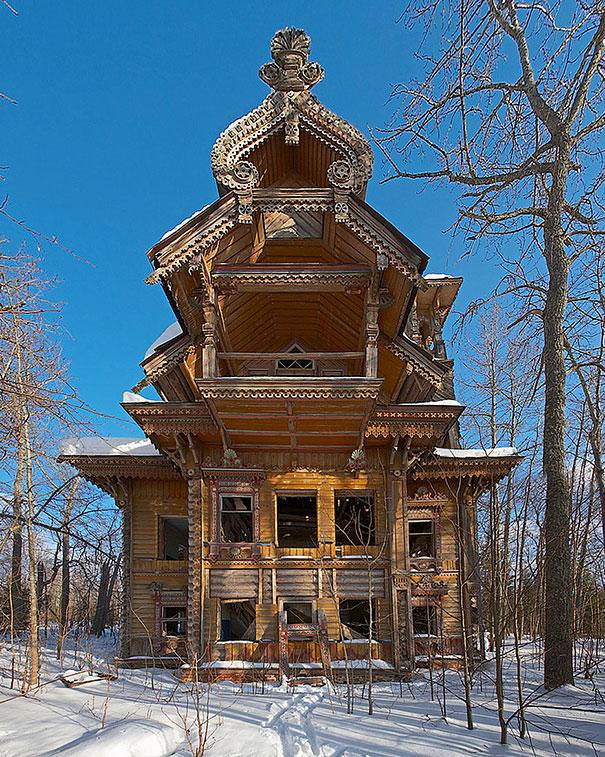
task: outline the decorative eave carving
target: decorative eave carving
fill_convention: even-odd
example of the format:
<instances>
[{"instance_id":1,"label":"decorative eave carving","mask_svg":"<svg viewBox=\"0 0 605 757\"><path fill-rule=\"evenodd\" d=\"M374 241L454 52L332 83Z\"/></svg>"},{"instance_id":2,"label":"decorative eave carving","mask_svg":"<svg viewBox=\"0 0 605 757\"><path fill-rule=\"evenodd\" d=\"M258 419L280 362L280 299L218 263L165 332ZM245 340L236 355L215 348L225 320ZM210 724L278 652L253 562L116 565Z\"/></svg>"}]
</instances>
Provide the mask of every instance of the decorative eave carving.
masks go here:
<instances>
[{"instance_id":1,"label":"decorative eave carving","mask_svg":"<svg viewBox=\"0 0 605 757\"><path fill-rule=\"evenodd\" d=\"M236 197L232 195L222 198L220 207L205 217L201 213L199 222L203 224L193 238L184 243L172 243L169 247L158 254L159 266L145 279L145 283L152 285L166 278L174 272L192 262L199 256L226 236L239 222L237 203Z\"/></svg>"},{"instance_id":2,"label":"decorative eave carving","mask_svg":"<svg viewBox=\"0 0 605 757\"><path fill-rule=\"evenodd\" d=\"M138 424L147 435L153 434L168 435L182 433L213 434L218 433L218 426L212 417L208 408L203 402L190 403L174 402L148 402L143 403L121 403L125 410Z\"/></svg>"},{"instance_id":3,"label":"decorative eave carving","mask_svg":"<svg viewBox=\"0 0 605 757\"><path fill-rule=\"evenodd\" d=\"M445 582L439 580L432 576L426 574L419 577L412 573L411 587L413 596L443 596L449 594L449 588Z\"/></svg>"},{"instance_id":4,"label":"decorative eave carving","mask_svg":"<svg viewBox=\"0 0 605 757\"><path fill-rule=\"evenodd\" d=\"M400 436L409 436L415 439L440 439L444 434L446 429L443 423L439 423L431 421L420 422L418 421L404 421L376 422L371 420L366 428L365 435L368 438L386 438Z\"/></svg>"},{"instance_id":5,"label":"decorative eave carving","mask_svg":"<svg viewBox=\"0 0 605 757\"><path fill-rule=\"evenodd\" d=\"M394 267L413 283L420 287L424 286L423 280L416 267L408 261L402 253L400 248L385 236L377 226L369 223L357 209L354 201L348 205L347 214L339 220L348 228L363 242L377 254L377 261L379 269L386 269L389 265ZM334 213L338 215L337 208Z\"/></svg>"},{"instance_id":6,"label":"decorative eave carving","mask_svg":"<svg viewBox=\"0 0 605 757\"><path fill-rule=\"evenodd\" d=\"M409 436L416 439L441 439L460 415L464 409L462 405L458 406L454 405L440 407L436 406L430 407L421 404L416 406L400 406L380 407L376 409L369 421L365 433L365 437L384 438L402 436Z\"/></svg>"},{"instance_id":7,"label":"decorative eave carving","mask_svg":"<svg viewBox=\"0 0 605 757\"><path fill-rule=\"evenodd\" d=\"M321 270L315 270L302 266L288 266L286 270L281 270L284 266L274 267L255 264L250 266L240 267L217 267L212 273L212 283L218 293L228 293L250 291L287 291L293 289L301 289L305 291L349 291L366 289L371 279L371 269L358 266L331 266Z\"/></svg>"},{"instance_id":8,"label":"decorative eave carving","mask_svg":"<svg viewBox=\"0 0 605 757\"><path fill-rule=\"evenodd\" d=\"M186 360L188 356L194 352L196 348L195 341L188 336L184 336L182 341L173 347L170 352L158 358L150 365L149 369L145 368L146 373L145 377L134 386L131 390L138 393L147 386L157 381L174 369L180 364ZM147 362L143 360L143 365Z\"/></svg>"},{"instance_id":9,"label":"decorative eave carving","mask_svg":"<svg viewBox=\"0 0 605 757\"><path fill-rule=\"evenodd\" d=\"M307 377L302 379L285 377L240 377L236 378L226 377L217 379L198 379L197 384L203 397L220 400L243 399L306 399L310 400L333 399L353 399L376 400L382 383L382 379L352 379L339 377L335 379Z\"/></svg>"},{"instance_id":10,"label":"decorative eave carving","mask_svg":"<svg viewBox=\"0 0 605 757\"><path fill-rule=\"evenodd\" d=\"M511 455L509 456L501 456L474 458L439 458L430 456L421 461L410 474L413 479L430 480L452 478L483 478L489 481L497 481L509 474L512 470L523 458L519 455Z\"/></svg>"},{"instance_id":11,"label":"decorative eave carving","mask_svg":"<svg viewBox=\"0 0 605 757\"><path fill-rule=\"evenodd\" d=\"M259 71L260 78L272 88L277 91L301 91L312 87L324 78L324 70L317 62L308 62L311 41L307 34L302 30L290 27L277 31L271 42L271 54L274 61L263 65Z\"/></svg>"},{"instance_id":12,"label":"decorative eave carving","mask_svg":"<svg viewBox=\"0 0 605 757\"><path fill-rule=\"evenodd\" d=\"M372 174L373 156L369 143L357 129L327 109L308 90L323 78L324 72L319 64L308 61L311 40L302 29L286 28L276 33L271 44L272 62L264 65L258 74L273 90L261 105L229 126L218 138L212 150L211 161L213 173L219 185L236 191L240 200L239 217L244 222L251 222L251 212L247 202L251 192L258 184L260 178L257 170L248 158L252 151L283 128L285 144L298 145L301 129L305 129L337 152L342 157L332 163L328 170L328 181L342 197L339 202L346 204L346 195L350 192L359 192L364 188Z\"/></svg>"},{"instance_id":13,"label":"decorative eave carving","mask_svg":"<svg viewBox=\"0 0 605 757\"><path fill-rule=\"evenodd\" d=\"M155 253L160 266L145 279L146 283L153 284L166 279L172 274L189 265L192 270L199 267L199 258L228 234L241 222L236 198L232 195L226 195L219 206L206 216L202 213L199 218L200 227L192 239L182 242L172 241L167 248ZM376 265L379 270L392 266L402 273L406 278L419 287L424 286L424 281L415 264L408 258L400 243L378 220L371 218L355 197L348 199L348 212L343 224L376 254ZM297 211L313 211L336 212L336 199L334 190L318 188L254 188L247 200L250 212Z\"/></svg>"},{"instance_id":14,"label":"decorative eave carving","mask_svg":"<svg viewBox=\"0 0 605 757\"><path fill-rule=\"evenodd\" d=\"M242 468L216 467L214 468L202 468L200 472L204 479L216 485L217 483L234 485L238 483L256 486L262 482L266 476L265 471L261 469L251 468Z\"/></svg>"},{"instance_id":15,"label":"decorative eave carving","mask_svg":"<svg viewBox=\"0 0 605 757\"><path fill-rule=\"evenodd\" d=\"M132 455L114 456L62 455L58 458L59 462L67 463L77 469L85 479L112 496L116 496L120 489L119 481L123 479L133 479L176 480L182 477L164 456L136 456Z\"/></svg>"},{"instance_id":16,"label":"decorative eave carving","mask_svg":"<svg viewBox=\"0 0 605 757\"><path fill-rule=\"evenodd\" d=\"M291 92L274 91L258 107L229 126L218 138L211 153L211 166L217 182L227 189L235 189L238 193L251 191L258 185L259 177L258 172L247 158L257 148L279 131L284 128L286 143L296 145L299 141L299 129L306 130L340 154L342 158L330 165L327 178L334 187L348 191L360 192L372 176L373 157L370 145L358 130L325 107L309 91Z\"/></svg>"},{"instance_id":17,"label":"decorative eave carving","mask_svg":"<svg viewBox=\"0 0 605 757\"><path fill-rule=\"evenodd\" d=\"M418 374L437 389L441 388L443 380L449 369L440 362L435 360L421 348L403 338L396 338L392 340L381 338L380 345L388 350L401 360L411 365Z\"/></svg>"},{"instance_id":18,"label":"decorative eave carving","mask_svg":"<svg viewBox=\"0 0 605 757\"><path fill-rule=\"evenodd\" d=\"M328 211L333 209L333 192L330 188L303 187L271 187L267 188L255 188L252 193L254 210L262 212L273 212L277 211L288 212L299 212Z\"/></svg>"}]
</instances>

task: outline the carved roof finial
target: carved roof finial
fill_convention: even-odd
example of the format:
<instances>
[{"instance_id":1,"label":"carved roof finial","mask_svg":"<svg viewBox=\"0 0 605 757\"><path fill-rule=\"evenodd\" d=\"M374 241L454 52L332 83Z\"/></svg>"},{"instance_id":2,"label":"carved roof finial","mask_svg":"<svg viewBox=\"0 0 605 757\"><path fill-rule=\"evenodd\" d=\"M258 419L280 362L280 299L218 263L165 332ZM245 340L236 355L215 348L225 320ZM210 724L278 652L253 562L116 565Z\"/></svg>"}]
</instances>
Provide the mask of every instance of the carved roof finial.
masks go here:
<instances>
[{"instance_id":1,"label":"carved roof finial","mask_svg":"<svg viewBox=\"0 0 605 757\"><path fill-rule=\"evenodd\" d=\"M303 30L289 27L276 32L271 43L271 54L274 62L263 65L259 71L260 78L276 91L301 91L311 88L324 78L324 70L317 62L307 62L310 50L310 38Z\"/></svg>"}]
</instances>

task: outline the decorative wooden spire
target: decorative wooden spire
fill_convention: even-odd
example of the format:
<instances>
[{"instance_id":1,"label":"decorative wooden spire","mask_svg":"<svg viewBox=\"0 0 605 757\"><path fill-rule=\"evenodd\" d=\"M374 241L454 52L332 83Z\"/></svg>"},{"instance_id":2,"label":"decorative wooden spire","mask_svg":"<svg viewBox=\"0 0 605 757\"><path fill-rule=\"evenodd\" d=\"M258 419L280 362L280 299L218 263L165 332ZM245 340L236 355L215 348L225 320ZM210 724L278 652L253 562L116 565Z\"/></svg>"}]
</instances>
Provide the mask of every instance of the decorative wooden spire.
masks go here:
<instances>
[{"instance_id":1,"label":"decorative wooden spire","mask_svg":"<svg viewBox=\"0 0 605 757\"><path fill-rule=\"evenodd\" d=\"M309 89L324 78L324 70L317 62L307 62L310 50L310 38L303 30L289 27L276 32L271 43L271 54L274 62L267 63L260 68L259 73L260 78L274 90L285 92L295 92Z\"/></svg>"}]
</instances>

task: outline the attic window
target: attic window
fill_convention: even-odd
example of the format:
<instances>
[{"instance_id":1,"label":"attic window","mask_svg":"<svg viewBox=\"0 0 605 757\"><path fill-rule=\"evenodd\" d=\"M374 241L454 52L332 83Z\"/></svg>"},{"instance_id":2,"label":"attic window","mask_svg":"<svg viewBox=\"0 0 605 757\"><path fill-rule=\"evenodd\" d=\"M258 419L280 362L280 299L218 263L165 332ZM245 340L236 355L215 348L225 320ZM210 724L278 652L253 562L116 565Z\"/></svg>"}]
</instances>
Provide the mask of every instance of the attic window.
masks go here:
<instances>
[{"instance_id":1,"label":"attic window","mask_svg":"<svg viewBox=\"0 0 605 757\"><path fill-rule=\"evenodd\" d=\"M294 358L292 359L281 359L276 362L277 372L284 371L297 374L302 373L310 373L314 371L315 366L313 360L304 358ZM294 345L287 351L293 355L304 353L304 350L298 345Z\"/></svg>"}]
</instances>

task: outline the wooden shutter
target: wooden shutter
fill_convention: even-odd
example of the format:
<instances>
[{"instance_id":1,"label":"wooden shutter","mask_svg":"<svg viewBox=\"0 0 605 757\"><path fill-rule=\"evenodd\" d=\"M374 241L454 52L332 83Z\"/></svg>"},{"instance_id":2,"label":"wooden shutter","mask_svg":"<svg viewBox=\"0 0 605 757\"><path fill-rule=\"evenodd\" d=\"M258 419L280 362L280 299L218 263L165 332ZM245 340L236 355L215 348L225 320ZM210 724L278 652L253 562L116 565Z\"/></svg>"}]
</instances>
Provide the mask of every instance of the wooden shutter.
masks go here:
<instances>
[{"instance_id":1,"label":"wooden shutter","mask_svg":"<svg viewBox=\"0 0 605 757\"><path fill-rule=\"evenodd\" d=\"M327 543L333 543L335 538L334 507L334 496L332 488L328 486L321 485L318 492L317 502L318 534L320 542Z\"/></svg>"},{"instance_id":2,"label":"wooden shutter","mask_svg":"<svg viewBox=\"0 0 605 757\"><path fill-rule=\"evenodd\" d=\"M379 598L376 600L377 606L377 634L379 641L390 641L392 638L392 607L390 599L383 598Z\"/></svg>"},{"instance_id":3,"label":"wooden shutter","mask_svg":"<svg viewBox=\"0 0 605 757\"><path fill-rule=\"evenodd\" d=\"M277 625L278 605L274 604L265 603L256 605L256 637L257 641L275 641L277 638Z\"/></svg>"},{"instance_id":4,"label":"wooden shutter","mask_svg":"<svg viewBox=\"0 0 605 757\"><path fill-rule=\"evenodd\" d=\"M331 597L324 597L316 600L317 602L317 609L321 610L325 613L327 626L328 636L331 640L336 640L340 639L340 624L338 604L338 600Z\"/></svg>"},{"instance_id":5,"label":"wooden shutter","mask_svg":"<svg viewBox=\"0 0 605 757\"><path fill-rule=\"evenodd\" d=\"M219 600L215 598L206 598L204 602L204 619L203 638L205 643L213 643L218 640L219 632Z\"/></svg>"}]
</instances>

